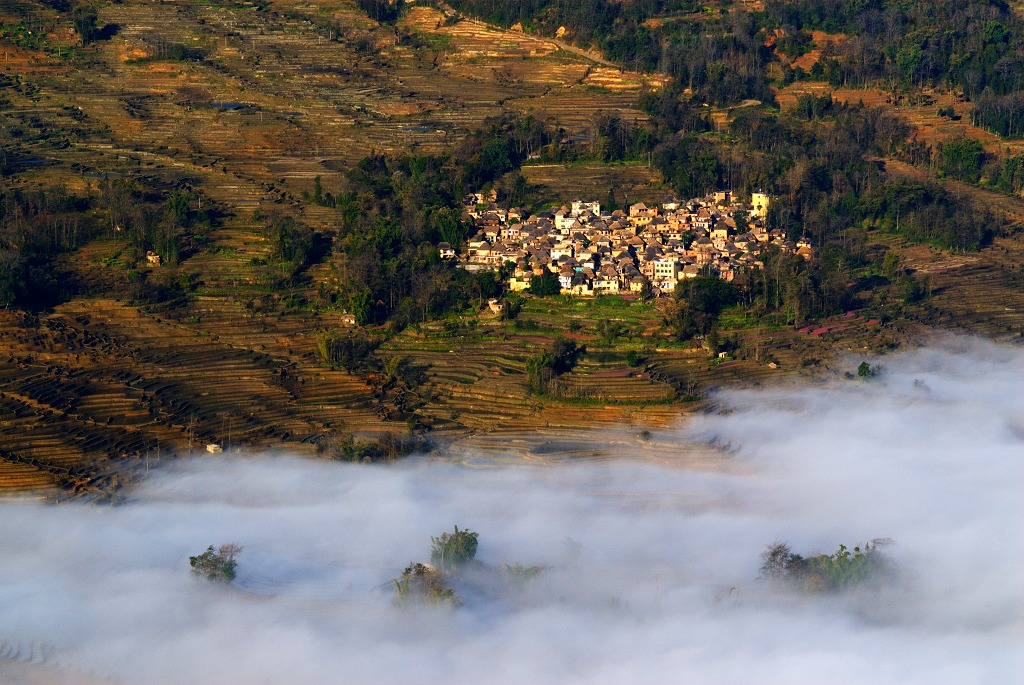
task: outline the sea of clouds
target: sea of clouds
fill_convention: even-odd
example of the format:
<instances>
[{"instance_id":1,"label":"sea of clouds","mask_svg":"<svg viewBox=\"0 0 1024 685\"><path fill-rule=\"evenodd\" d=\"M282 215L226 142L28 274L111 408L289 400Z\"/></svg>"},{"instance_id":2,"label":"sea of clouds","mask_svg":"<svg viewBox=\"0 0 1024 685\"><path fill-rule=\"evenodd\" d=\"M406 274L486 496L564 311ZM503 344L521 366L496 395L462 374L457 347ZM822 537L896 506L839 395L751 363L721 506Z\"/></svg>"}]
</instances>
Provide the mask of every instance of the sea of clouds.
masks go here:
<instances>
[{"instance_id":1,"label":"sea of clouds","mask_svg":"<svg viewBox=\"0 0 1024 685\"><path fill-rule=\"evenodd\" d=\"M936 346L887 358L879 377L719 395L728 412L698 417L655 439L720 443L721 469L700 470L646 460L625 450L619 459L542 466L468 465L418 457L393 466L347 465L272 455L183 460L155 471L123 506L0 503L0 639L15 659L43 660L50 682L232 685L330 683L873 683L1024 683L1024 351L953 337ZM758 581L761 550L776 539L807 555L879 537L894 539L885 552L898 571L882 584L842 595L807 595ZM479 532L481 570L456 583L465 603L460 609L397 607L391 582L409 562L430 560L430 538L456 525ZM233 585L210 584L189 573L188 557L225 541L244 546ZM504 562L544 566L542 574L527 582L504 581L497 570Z\"/></svg>"}]
</instances>

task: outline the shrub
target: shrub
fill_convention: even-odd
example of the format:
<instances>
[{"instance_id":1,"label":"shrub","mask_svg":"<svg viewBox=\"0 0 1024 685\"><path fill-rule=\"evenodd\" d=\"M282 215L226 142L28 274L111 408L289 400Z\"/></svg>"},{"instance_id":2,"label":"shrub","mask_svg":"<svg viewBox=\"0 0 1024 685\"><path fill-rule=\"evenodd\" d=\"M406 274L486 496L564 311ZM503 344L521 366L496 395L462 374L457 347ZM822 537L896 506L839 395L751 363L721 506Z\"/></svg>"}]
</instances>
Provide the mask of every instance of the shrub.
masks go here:
<instances>
[{"instance_id":1,"label":"shrub","mask_svg":"<svg viewBox=\"0 0 1024 685\"><path fill-rule=\"evenodd\" d=\"M540 326L536 320L524 318L522 319L517 318L513 322L513 328L517 331L534 331L539 330Z\"/></svg>"},{"instance_id":2,"label":"shrub","mask_svg":"<svg viewBox=\"0 0 1024 685\"><path fill-rule=\"evenodd\" d=\"M365 463L390 462L417 452L428 452L431 448L430 441L410 431L404 435L388 432L372 439L356 439L354 435L341 433L330 435L317 444L316 453L323 457L338 461ZM410 421L415 425L415 417L410 417Z\"/></svg>"},{"instance_id":3,"label":"shrub","mask_svg":"<svg viewBox=\"0 0 1024 685\"><path fill-rule=\"evenodd\" d=\"M442 573L435 567L417 562L406 567L400 577L392 581L396 591L397 600L400 605L405 605L414 599L428 605L445 605L453 607L462 606L462 601L453 588L448 586Z\"/></svg>"}]
</instances>

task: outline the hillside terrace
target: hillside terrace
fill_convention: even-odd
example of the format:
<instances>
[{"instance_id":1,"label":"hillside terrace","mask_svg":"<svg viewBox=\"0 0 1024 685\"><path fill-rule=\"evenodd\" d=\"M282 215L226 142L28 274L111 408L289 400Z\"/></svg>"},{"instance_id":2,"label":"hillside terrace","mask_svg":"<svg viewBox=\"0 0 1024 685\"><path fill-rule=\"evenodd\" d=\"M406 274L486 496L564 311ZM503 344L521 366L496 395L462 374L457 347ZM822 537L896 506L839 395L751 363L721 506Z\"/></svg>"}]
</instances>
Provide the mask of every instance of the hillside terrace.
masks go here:
<instances>
[{"instance_id":1,"label":"hillside terrace","mask_svg":"<svg viewBox=\"0 0 1024 685\"><path fill-rule=\"evenodd\" d=\"M589 295L650 292L654 296L671 294L679 281L710 272L730 282L746 271L764 266L758 256L771 244L809 259L812 250L808 241L789 242L780 229L768 229L766 218L770 199L766 194L754 193L749 204L738 201L729 190L683 202L668 197L658 208L639 203L630 206L628 211L601 212L600 203L575 200L568 206L527 216L523 210L483 204L486 199L481 193L466 197L466 212L478 231L468 240L461 255L448 243L439 244L442 257L456 259L467 269L496 268L510 261L516 265L508 286L513 292L528 289L531 279L548 271L558 275L562 294Z\"/></svg>"}]
</instances>

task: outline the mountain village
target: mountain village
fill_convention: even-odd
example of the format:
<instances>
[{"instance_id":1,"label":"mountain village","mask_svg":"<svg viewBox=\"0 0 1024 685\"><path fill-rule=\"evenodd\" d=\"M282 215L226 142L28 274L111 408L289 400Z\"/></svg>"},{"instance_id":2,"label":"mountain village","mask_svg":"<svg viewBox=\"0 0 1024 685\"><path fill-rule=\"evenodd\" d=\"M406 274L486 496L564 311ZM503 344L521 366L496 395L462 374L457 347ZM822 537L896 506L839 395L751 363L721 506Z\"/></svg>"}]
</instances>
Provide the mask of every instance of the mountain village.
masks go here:
<instances>
[{"instance_id":1,"label":"mountain village","mask_svg":"<svg viewBox=\"0 0 1024 685\"><path fill-rule=\"evenodd\" d=\"M450 243L439 243L442 258L456 259L468 270L495 268L510 262L516 265L507 285L512 292L529 289L532 278L550 272L557 275L562 293L583 296L621 293L671 295L679 281L710 273L731 282L749 269L762 267L759 254L769 246L810 258L812 249L808 241L790 242L780 229L769 229L766 222L770 198L764 193L753 193L749 204L737 200L732 192L722 191L706 197L682 202L669 197L658 207L637 203L624 210L602 213L600 203L578 200L555 211L543 211L529 217L522 209L501 207L483 193L466 196L466 213L476 229L459 255Z\"/></svg>"}]
</instances>

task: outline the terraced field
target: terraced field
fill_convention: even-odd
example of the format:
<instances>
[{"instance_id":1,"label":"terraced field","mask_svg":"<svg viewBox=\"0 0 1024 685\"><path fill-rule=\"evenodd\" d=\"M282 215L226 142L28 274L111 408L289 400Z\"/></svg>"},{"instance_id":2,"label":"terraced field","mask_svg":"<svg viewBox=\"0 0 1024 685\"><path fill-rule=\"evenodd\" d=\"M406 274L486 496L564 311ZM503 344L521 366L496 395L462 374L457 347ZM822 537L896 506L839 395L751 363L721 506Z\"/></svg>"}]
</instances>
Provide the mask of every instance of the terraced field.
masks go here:
<instances>
[{"instance_id":1,"label":"terraced field","mask_svg":"<svg viewBox=\"0 0 1024 685\"><path fill-rule=\"evenodd\" d=\"M920 180L940 182L951 192L968 199L976 206L1006 219L1010 224L1009 235L995 239L992 245L974 254L951 253L926 246L892 245L907 266L922 276L927 277L932 296L920 305L909 309L911 315L932 325L977 333L1000 340L1017 343L1024 342L1024 247L1024 200L947 179L935 179L928 171L892 160L886 160L886 166L890 173Z\"/></svg>"},{"instance_id":2,"label":"terraced field","mask_svg":"<svg viewBox=\"0 0 1024 685\"><path fill-rule=\"evenodd\" d=\"M488 118L515 109L559 122L575 136L588 136L593 111L615 111L628 120L642 117L635 104L643 88L657 87L659 80L609 69L603 60L567 45L452 18L426 7L414 7L396 27L377 25L350 0L327 0L318 4L281 0L264 3L130 0L100 5L99 25L117 26L114 36L85 49L37 50L4 44L2 70L26 88L5 89L4 126L21 129L31 164L2 182L12 188L63 186L74 192L93 192L105 178L132 180L153 191L187 188L202 206L217 209L222 218L201 250L170 271L201 285L188 301L141 309L107 297L79 298L40 316L4 312L0 335L0 489L15 493L56 486L73 495L112 496L131 478L131 470L115 470L125 459L139 467L171 452L203 450L206 444L307 447L324 435L340 432L360 435L405 430L405 419L380 396L374 378L327 369L316 359L316 331L339 326L338 313L268 309L255 265L267 261L271 250L258 211L292 214L315 228L330 230L338 224L334 211L294 201L320 175L325 188L338 189L342 171L370 152L441 151ZM436 432L456 435L522 420L522 380L496 377L486 364L459 369L435 360L432 372L437 394L423 415ZM123 244L109 236L94 241L66 259L65 269L88 290L107 292L124 278ZM54 13L45 4L28 1L0 8L6 20L47 25ZM75 46L78 38L65 26L45 36L49 45ZM527 348L522 345L508 355L506 374L519 374ZM308 296L331 274L326 265L312 269ZM567 196L581 188L560 189L555 178L552 192ZM624 168L625 188L637 174ZM492 411L474 415L481 401ZM639 398L664 394L647 388Z\"/></svg>"},{"instance_id":3,"label":"terraced field","mask_svg":"<svg viewBox=\"0 0 1024 685\"><path fill-rule=\"evenodd\" d=\"M122 483L105 472L128 459L141 469L145 462L173 452L201 451L210 443L229 449L243 445L269 447L288 444L290 449L303 449L315 437L337 430L376 432L393 430L382 422L365 378L322 368L313 360L312 321L285 317L271 330L237 312L203 301L205 319L191 327L108 299L75 300L38 321L5 321L0 338L0 398L3 416L0 464L9 490L23 490L54 483L78 495L82 489L113 494Z\"/></svg>"},{"instance_id":4,"label":"terraced field","mask_svg":"<svg viewBox=\"0 0 1024 685\"><path fill-rule=\"evenodd\" d=\"M917 133L917 139L934 146L954 138L964 136L980 141L988 153L998 157L1022 154L1024 150L1024 141L1004 138L971 123L971 113L975 104L949 92L927 91L921 104L912 104L902 99L894 106L890 94L876 88L836 88L825 82L803 82L795 83L780 90L776 98L779 105L784 108L792 107L800 94L830 95L837 101L853 104L860 103L873 107L892 107L894 112L907 120ZM958 118L952 119L938 114L939 109L954 109Z\"/></svg>"},{"instance_id":5,"label":"terraced field","mask_svg":"<svg viewBox=\"0 0 1024 685\"><path fill-rule=\"evenodd\" d=\"M754 326L741 317L723 319L721 335L739 344L733 356L711 360L704 349L682 347L667 337L657 307L614 299L595 301L529 300L514 323L467 311L455 333L438 324L406 331L381 346L379 357L402 357L413 371L412 406L396 401L382 372L351 374L324 366L317 353L317 332L344 327L339 311L309 305L333 276L329 263L314 266L292 300L269 298L260 270L272 253L263 216L276 211L329 233L339 222L334 210L296 202L319 175L326 190L338 190L345 169L369 152L442 151L489 117L509 110L533 114L586 141L602 112L640 121L637 99L662 79L613 69L601 58L555 40L501 30L417 5L394 27L377 25L348 0L272 0L262 9L244 2L126 1L101 5L100 23L118 24L117 35L85 50L55 52L4 45L1 70L22 85L4 89L3 125L23 139L16 172L1 181L11 189L63 186L76 193L95 192L105 178L123 179L155 192L188 188L194 201L222 216L198 251L160 274L196 284L189 297L143 308L111 297L129 269L115 227L62 261L61 270L80 284L83 295L44 313L0 312L0 492L111 498L159 459L218 446L310 451L326 437L422 431L457 459L484 453L531 459L598 458L629 449L653 459L682 459L713 467L706 455L663 437L686 413L710 409L708 391L723 385L756 385L823 371L833 351L886 349L906 334L865 316L840 316L802 328ZM975 257L901 249L906 264L929 277L934 296L910 312L921 319L1019 341L1024 320L1023 243L1008 237ZM606 200L611 188L618 203L661 200L657 174L648 165L527 165L522 172L545 201L560 204L579 196ZM574 370L560 378L549 397L532 396L527 387L526 361L560 334L573 337L588 350ZM175 45L188 52L188 59L170 58Z\"/></svg>"},{"instance_id":6,"label":"terraced field","mask_svg":"<svg viewBox=\"0 0 1024 685\"><path fill-rule=\"evenodd\" d=\"M602 360L596 355L587 354L573 371L560 379L563 398L532 397L528 391L525 361L551 338L496 330L477 336L426 341L404 336L388 344L387 353L401 355L425 370L432 397L422 411L437 418L437 428L458 439L447 451L459 458L472 458L474 454L505 454L519 458L564 458L568 456L610 456L619 449L619 442L594 441L595 430L614 432L629 445L637 444L638 436L645 431L674 425L689 405L677 403L672 385L655 379L645 370L629 368L620 353L615 361ZM644 443L647 450L655 447Z\"/></svg>"},{"instance_id":7,"label":"terraced field","mask_svg":"<svg viewBox=\"0 0 1024 685\"><path fill-rule=\"evenodd\" d=\"M616 203L621 205L637 202L657 203L661 201L669 191L651 189L661 181L658 171L644 164L624 164L611 167L597 163L579 163L570 165L552 164L533 164L522 167L522 172L528 183L535 188L538 196L543 200L561 205L579 198L595 198L604 204L610 190L614 192Z\"/></svg>"},{"instance_id":8,"label":"terraced field","mask_svg":"<svg viewBox=\"0 0 1024 685\"><path fill-rule=\"evenodd\" d=\"M927 277L933 295L920 305L912 309L911 314L926 320L931 324L964 332L978 333L994 339L1019 344L1024 342L1024 239L1019 235L997 239L991 247L974 256L958 256L951 259L924 249L908 250L904 252L908 265Z\"/></svg>"},{"instance_id":9,"label":"terraced field","mask_svg":"<svg viewBox=\"0 0 1024 685\"><path fill-rule=\"evenodd\" d=\"M28 98L9 92L15 106L4 111L11 125L66 132L66 145L36 145L39 160L52 168L53 182L80 189L105 177L136 179L151 187L187 187L201 201L220 208L227 215L207 251L183 268L209 281L240 282L250 277L243 266L252 258L266 257L260 226L251 219L254 211L271 207L301 215L311 225L328 229L337 220L328 214L293 202L319 175L327 189L338 188L341 171L371 152L441 151L488 118L515 109L564 126L572 137L590 137L597 112L614 112L626 120L643 119L636 102L643 89L659 87L660 78L609 69L600 59L566 45L520 33L501 31L471 20L449 21L436 9L414 6L397 27L379 26L359 11L352 0L333 0L315 5L279 0L260 10L250 4L222 0L200 4L178 0L157 3L131 0L101 7L100 23L118 26L117 34L71 59L15 47L5 48L3 69L36 89ZM595 185L566 174L541 181L562 197ZM602 171L602 180L627 189L642 182L633 168L623 167ZM169 46L188 51L184 60L167 58ZM24 2L23 14L45 13L41 6Z\"/></svg>"}]
</instances>

